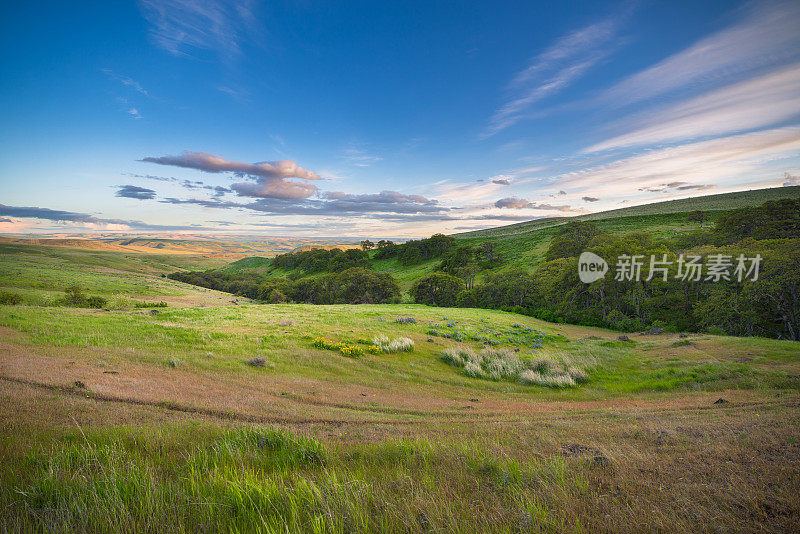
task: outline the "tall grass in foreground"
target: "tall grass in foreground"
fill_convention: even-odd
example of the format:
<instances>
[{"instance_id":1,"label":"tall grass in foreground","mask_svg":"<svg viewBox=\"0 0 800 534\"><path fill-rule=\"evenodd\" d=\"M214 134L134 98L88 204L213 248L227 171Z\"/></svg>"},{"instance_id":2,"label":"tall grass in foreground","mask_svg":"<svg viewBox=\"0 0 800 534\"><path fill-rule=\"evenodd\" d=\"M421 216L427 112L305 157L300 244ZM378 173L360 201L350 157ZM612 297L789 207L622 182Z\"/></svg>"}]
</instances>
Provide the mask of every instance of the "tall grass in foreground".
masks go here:
<instances>
[{"instance_id":1,"label":"tall grass in foreground","mask_svg":"<svg viewBox=\"0 0 800 534\"><path fill-rule=\"evenodd\" d=\"M46 446L7 458L0 470L0 522L9 531L46 530L60 532L86 531L173 532L228 531L301 532L447 531L536 530L558 531L578 528L560 508L565 499L580 498L588 493L588 483L581 473L571 473L561 458L528 462L496 457L467 444L434 445L427 441L395 441L369 445L324 445L318 441L276 429L247 427L224 432L193 425L164 429L160 435L148 434L148 429L120 427L81 433L69 430ZM1 444L5 453L14 449L6 436Z\"/></svg>"}]
</instances>

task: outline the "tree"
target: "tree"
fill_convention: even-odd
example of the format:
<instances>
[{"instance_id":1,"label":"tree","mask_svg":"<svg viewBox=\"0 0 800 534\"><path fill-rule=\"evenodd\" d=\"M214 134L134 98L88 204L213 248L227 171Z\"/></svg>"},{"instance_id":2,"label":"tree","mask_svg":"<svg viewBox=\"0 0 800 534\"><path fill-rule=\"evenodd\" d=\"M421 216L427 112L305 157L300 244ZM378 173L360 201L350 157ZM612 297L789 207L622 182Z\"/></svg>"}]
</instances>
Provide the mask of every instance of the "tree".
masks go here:
<instances>
[{"instance_id":1,"label":"tree","mask_svg":"<svg viewBox=\"0 0 800 534\"><path fill-rule=\"evenodd\" d=\"M497 252L496 242L492 241L486 241L477 246L475 253L476 260L480 263L481 267L485 269L492 269L502 264L503 260L502 255Z\"/></svg>"},{"instance_id":2,"label":"tree","mask_svg":"<svg viewBox=\"0 0 800 534\"><path fill-rule=\"evenodd\" d=\"M687 217L687 221L692 222L698 222L701 229L706 218L706 213L700 210L697 210L690 213Z\"/></svg>"},{"instance_id":3,"label":"tree","mask_svg":"<svg viewBox=\"0 0 800 534\"><path fill-rule=\"evenodd\" d=\"M455 275L462 279L465 283L466 289L471 290L474 286L475 276L480 272L480 268L478 264L473 262L467 264L456 269Z\"/></svg>"},{"instance_id":4,"label":"tree","mask_svg":"<svg viewBox=\"0 0 800 534\"><path fill-rule=\"evenodd\" d=\"M400 296L399 287L393 277L387 273L371 271L359 268L351 268L337 275L336 282L338 286L336 290L337 299L349 303L384 303Z\"/></svg>"},{"instance_id":5,"label":"tree","mask_svg":"<svg viewBox=\"0 0 800 534\"><path fill-rule=\"evenodd\" d=\"M559 258L565 258L577 256L587 248L593 239L604 233L592 222L579 222L570 222L564 225L557 231L552 240L546 255L546 260L549 261Z\"/></svg>"},{"instance_id":6,"label":"tree","mask_svg":"<svg viewBox=\"0 0 800 534\"><path fill-rule=\"evenodd\" d=\"M441 272L437 272L424 277L416 282L412 287L410 292L415 302L434 306L451 307L456 305L458 294L465 289L465 285L462 280L453 276Z\"/></svg>"},{"instance_id":7,"label":"tree","mask_svg":"<svg viewBox=\"0 0 800 534\"><path fill-rule=\"evenodd\" d=\"M380 240L376 243L377 248L381 249L395 244L393 242L389 240Z\"/></svg>"},{"instance_id":8,"label":"tree","mask_svg":"<svg viewBox=\"0 0 800 534\"><path fill-rule=\"evenodd\" d=\"M368 240L364 240L359 243L364 251L370 250L375 247L374 243Z\"/></svg>"}]
</instances>

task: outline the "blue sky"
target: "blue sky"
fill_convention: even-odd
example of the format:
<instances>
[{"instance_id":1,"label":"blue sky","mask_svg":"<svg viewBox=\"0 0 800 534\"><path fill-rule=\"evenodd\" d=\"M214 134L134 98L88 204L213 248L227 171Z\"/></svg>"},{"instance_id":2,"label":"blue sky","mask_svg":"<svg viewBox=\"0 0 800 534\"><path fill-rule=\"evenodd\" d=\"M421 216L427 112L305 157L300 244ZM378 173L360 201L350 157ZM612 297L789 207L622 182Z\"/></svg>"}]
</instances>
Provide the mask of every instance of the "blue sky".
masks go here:
<instances>
[{"instance_id":1,"label":"blue sky","mask_svg":"<svg viewBox=\"0 0 800 534\"><path fill-rule=\"evenodd\" d=\"M546 216L574 215L675 198L800 183L800 3L795 1L719 2L362 2L149 1L65 3L23 2L6 8L0 40L6 53L0 66L0 233L137 232L212 232L288 236L410 237L495 226Z\"/></svg>"}]
</instances>

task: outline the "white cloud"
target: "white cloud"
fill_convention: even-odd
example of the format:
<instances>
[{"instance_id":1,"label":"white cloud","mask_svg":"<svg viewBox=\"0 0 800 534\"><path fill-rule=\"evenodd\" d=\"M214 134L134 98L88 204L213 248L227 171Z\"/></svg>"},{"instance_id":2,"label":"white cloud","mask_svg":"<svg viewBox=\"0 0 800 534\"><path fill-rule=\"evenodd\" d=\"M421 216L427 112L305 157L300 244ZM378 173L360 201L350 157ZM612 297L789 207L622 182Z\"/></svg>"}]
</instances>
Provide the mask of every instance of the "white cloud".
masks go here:
<instances>
[{"instance_id":1,"label":"white cloud","mask_svg":"<svg viewBox=\"0 0 800 534\"><path fill-rule=\"evenodd\" d=\"M623 121L632 131L588 147L584 152L591 152L630 146L643 145L751 130L776 124L800 116L800 62L753 79L712 91L679 104L644 113L635 118Z\"/></svg>"},{"instance_id":2,"label":"white cloud","mask_svg":"<svg viewBox=\"0 0 800 534\"><path fill-rule=\"evenodd\" d=\"M747 5L742 20L701 40L684 50L644 70L625 79L605 92L602 98L607 104L626 105L634 102L651 99L656 96L680 89L693 88L733 77L755 69L784 64L800 57L800 3L795 0L754 2Z\"/></svg>"},{"instance_id":3,"label":"white cloud","mask_svg":"<svg viewBox=\"0 0 800 534\"><path fill-rule=\"evenodd\" d=\"M577 190L601 198L622 198L642 188L658 188L666 184L684 183L691 184L715 184L720 187L737 182L752 183L757 173L764 174L765 163L796 155L800 149L800 127L794 126L736 135L650 151L602 165L596 165L558 176L555 180L557 186L573 191Z\"/></svg>"},{"instance_id":4,"label":"white cloud","mask_svg":"<svg viewBox=\"0 0 800 534\"><path fill-rule=\"evenodd\" d=\"M116 73L110 69L105 68L101 70L110 78L119 82L124 85L132 88L136 91L145 96L150 96L149 92L142 87L139 83L131 78L124 76L120 75Z\"/></svg>"},{"instance_id":5,"label":"white cloud","mask_svg":"<svg viewBox=\"0 0 800 534\"><path fill-rule=\"evenodd\" d=\"M613 41L616 37L620 24L627 18L623 13L611 18L588 26L565 35L544 51L532 58L530 64L516 75L509 85L509 100L494 113L482 137L489 137L515 124L532 113L530 108L534 104L561 91L572 84L609 55L615 48Z\"/></svg>"},{"instance_id":6,"label":"white cloud","mask_svg":"<svg viewBox=\"0 0 800 534\"><path fill-rule=\"evenodd\" d=\"M358 167L367 167L376 162L382 161L382 157L369 153L352 142L347 148L345 148L342 155L342 159Z\"/></svg>"},{"instance_id":7,"label":"white cloud","mask_svg":"<svg viewBox=\"0 0 800 534\"><path fill-rule=\"evenodd\" d=\"M144 17L150 25L150 36L157 45L174 55L191 55L200 50L214 51L227 60L241 55L241 44L247 35L255 33L256 20L253 9L256 2L249 0L232 0L228 1L216 0L140 0L141 9Z\"/></svg>"}]
</instances>

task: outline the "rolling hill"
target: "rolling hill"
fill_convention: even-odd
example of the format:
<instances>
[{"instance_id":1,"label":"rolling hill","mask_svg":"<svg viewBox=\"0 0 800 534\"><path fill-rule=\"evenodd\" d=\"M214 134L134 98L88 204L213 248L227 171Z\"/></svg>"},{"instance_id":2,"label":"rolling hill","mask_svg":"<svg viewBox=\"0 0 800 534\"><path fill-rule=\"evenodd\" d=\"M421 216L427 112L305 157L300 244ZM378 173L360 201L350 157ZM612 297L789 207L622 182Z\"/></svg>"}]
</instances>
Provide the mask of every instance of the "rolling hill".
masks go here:
<instances>
[{"instance_id":1,"label":"rolling hill","mask_svg":"<svg viewBox=\"0 0 800 534\"><path fill-rule=\"evenodd\" d=\"M793 186L704 196L656 203L573 217L547 218L477 231L455 234L461 245L476 246L486 241L495 242L498 252L507 260L501 267L481 273L477 280L482 279L487 274L515 268L521 268L532 271L542 262L552 236L559 226L571 221L594 221L600 229L613 234L644 232L655 238L673 237L681 233L697 229L699 224L688 220L689 213L698 210L709 212L712 221L715 214L740 207L760 205L767 201L785 198L800 198L800 186ZM414 281L432 272L441 260L437 259L406 267L394 259L373 261L373 269L391 273L397 280L403 290L408 290ZM280 269L270 269L271 259L266 255L239 259L219 269L224 273L251 274L271 278L302 274ZM307 250L320 247L307 246L297 250Z\"/></svg>"}]
</instances>

